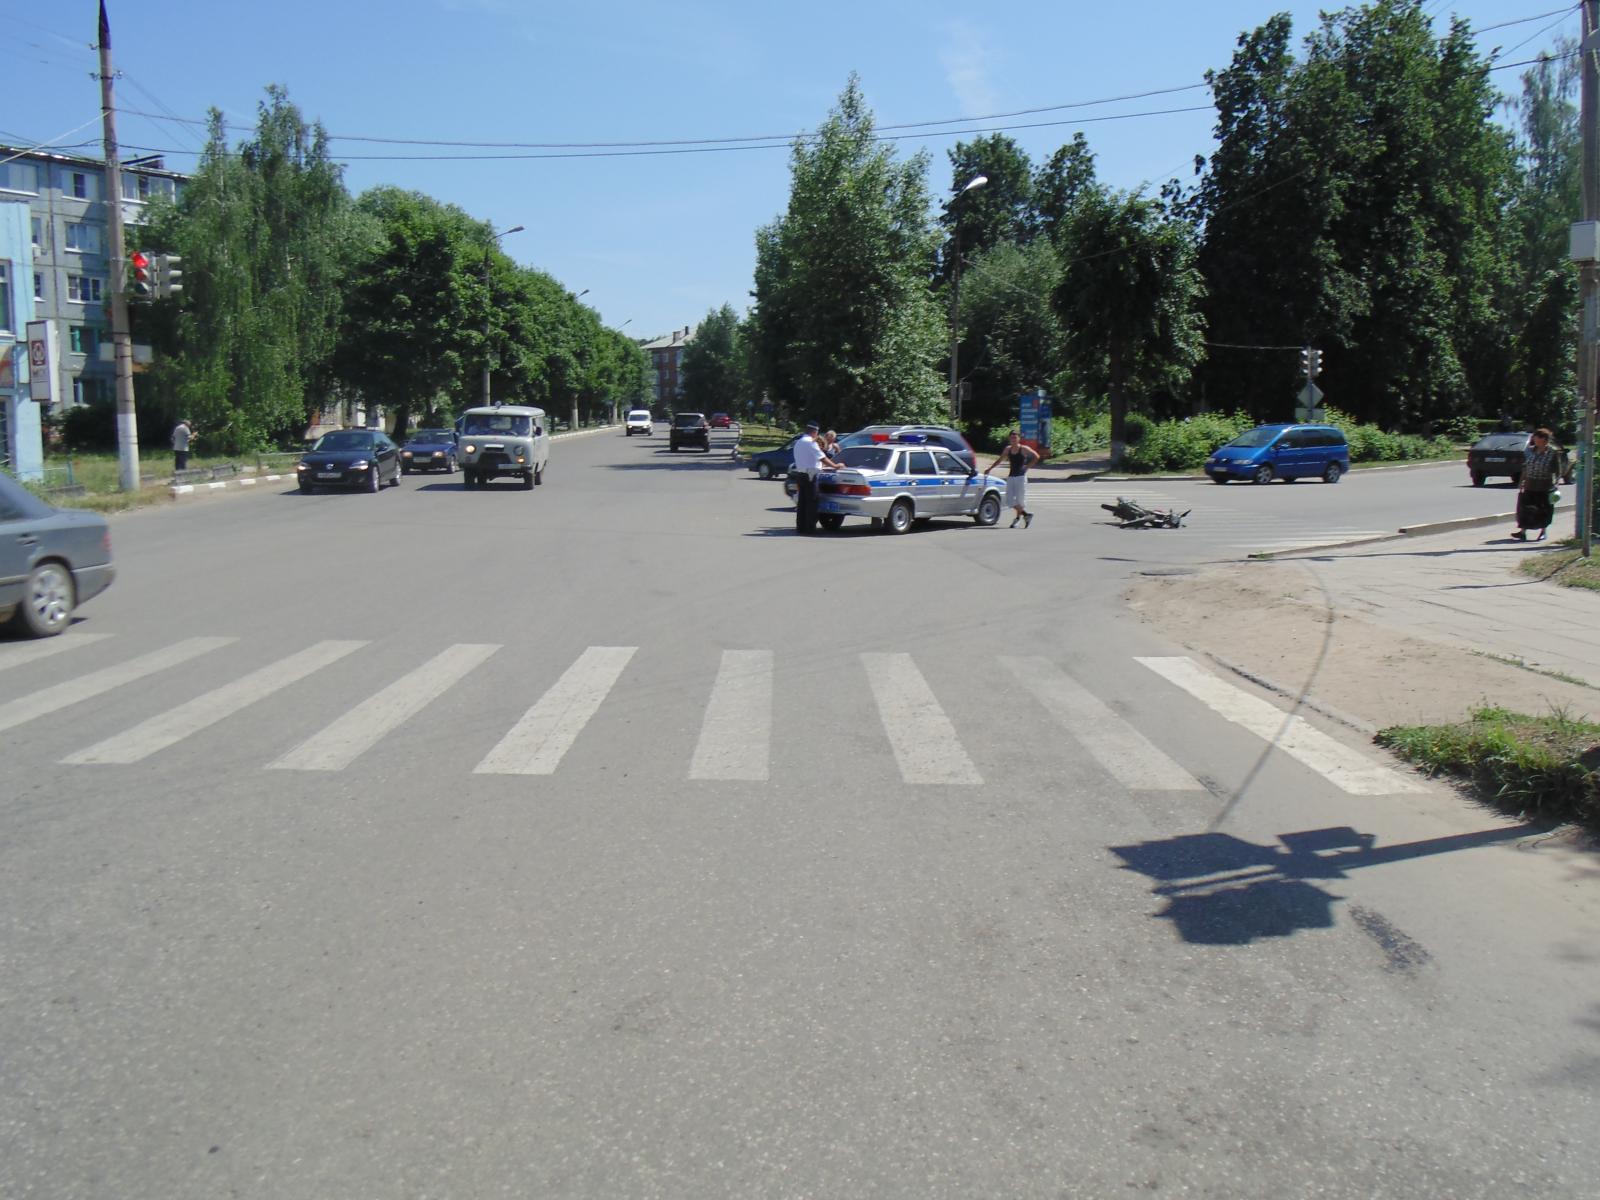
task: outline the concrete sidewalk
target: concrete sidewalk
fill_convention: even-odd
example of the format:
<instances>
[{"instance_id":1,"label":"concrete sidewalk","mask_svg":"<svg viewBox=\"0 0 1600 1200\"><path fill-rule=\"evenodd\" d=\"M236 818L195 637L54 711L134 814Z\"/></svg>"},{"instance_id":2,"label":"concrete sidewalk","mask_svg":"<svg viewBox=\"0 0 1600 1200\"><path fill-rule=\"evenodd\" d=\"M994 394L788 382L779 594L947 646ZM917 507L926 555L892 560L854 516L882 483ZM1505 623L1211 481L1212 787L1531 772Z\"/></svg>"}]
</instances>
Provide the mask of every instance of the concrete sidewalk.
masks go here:
<instances>
[{"instance_id":1,"label":"concrete sidewalk","mask_svg":"<svg viewBox=\"0 0 1600 1200\"><path fill-rule=\"evenodd\" d=\"M1560 673L1600 689L1600 592L1537 581L1516 571L1517 562L1561 548L1554 541L1527 543L1511 540L1509 525L1469 528L1276 559L1276 566L1307 566L1333 609L1402 633ZM1552 527L1552 536L1565 536L1564 520Z\"/></svg>"}]
</instances>

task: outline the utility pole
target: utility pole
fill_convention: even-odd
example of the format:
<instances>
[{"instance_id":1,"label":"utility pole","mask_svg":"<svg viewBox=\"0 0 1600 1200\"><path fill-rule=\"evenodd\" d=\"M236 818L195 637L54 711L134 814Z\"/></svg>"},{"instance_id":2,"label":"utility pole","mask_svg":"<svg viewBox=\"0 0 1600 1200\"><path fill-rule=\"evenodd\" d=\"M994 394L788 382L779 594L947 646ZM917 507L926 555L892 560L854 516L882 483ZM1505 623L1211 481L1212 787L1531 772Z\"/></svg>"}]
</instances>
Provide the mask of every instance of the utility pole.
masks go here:
<instances>
[{"instance_id":1,"label":"utility pole","mask_svg":"<svg viewBox=\"0 0 1600 1200\"><path fill-rule=\"evenodd\" d=\"M1580 330L1578 362L1581 411L1579 457L1580 468L1579 507L1576 531L1585 559L1591 556L1594 538L1596 375L1597 341L1600 337L1600 266L1592 252L1580 260L1580 294L1582 298L1582 325ZM1581 60L1582 181L1583 219L1592 234L1600 220L1600 63L1600 0L1583 0L1580 46Z\"/></svg>"},{"instance_id":2,"label":"utility pole","mask_svg":"<svg viewBox=\"0 0 1600 1200\"><path fill-rule=\"evenodd\" d=\"M988 183L988 178L980 173L966 183L951 201L949 207L952 216L953 248L951 291L949 376L949 398L950 419L953 423L959 415L960 403L959 360L960 325L961 227L956 205L965 194Z\"/></svg>"},{"instance_id":3,"label":"utility pole","mask_svg":"<svg viewBox=\"0 0 1600 1200\"><path fill-rule=\"evenodd\" d=\"M110 260L109 301L114 358L119 464L119 487L124 491L137 491L140 486L140 469L128 301L125 290L126 252L121 196L121 165L116 134L110 32L105 2L101 0L99 7L98 41L103 125L103 150L105 165Z\"/></svg>"}]
</instances>

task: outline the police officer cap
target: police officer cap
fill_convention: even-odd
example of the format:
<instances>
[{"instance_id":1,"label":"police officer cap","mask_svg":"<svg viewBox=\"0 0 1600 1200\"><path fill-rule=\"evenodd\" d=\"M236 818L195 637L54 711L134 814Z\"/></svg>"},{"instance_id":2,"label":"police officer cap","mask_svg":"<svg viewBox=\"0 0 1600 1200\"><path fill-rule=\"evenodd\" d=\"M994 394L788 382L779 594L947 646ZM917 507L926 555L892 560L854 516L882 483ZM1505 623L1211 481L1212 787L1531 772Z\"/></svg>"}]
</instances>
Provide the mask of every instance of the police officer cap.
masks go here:
<instances>
[{"instance_id":1,"label":"police officer cap","mask_svg":"<svg viewBox=\"0 0 1600 1200\"><path fill-rule=\"evenodd\" d=\"M809 421L805 427L807 431L817 431L821 428L818 423L814 421Z\"/></svg>"}]
</instances>

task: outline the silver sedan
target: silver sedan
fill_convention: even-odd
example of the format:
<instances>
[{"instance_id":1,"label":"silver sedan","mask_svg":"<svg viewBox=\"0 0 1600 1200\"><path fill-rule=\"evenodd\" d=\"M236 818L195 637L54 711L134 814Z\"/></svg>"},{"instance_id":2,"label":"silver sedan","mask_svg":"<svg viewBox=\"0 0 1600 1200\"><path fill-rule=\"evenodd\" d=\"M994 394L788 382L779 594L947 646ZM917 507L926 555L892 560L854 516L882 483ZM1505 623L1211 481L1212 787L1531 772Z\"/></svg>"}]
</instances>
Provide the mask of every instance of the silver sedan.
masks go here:
<instances>
[{"instance_id":1,"label":"silver sedan","mask_svg":"<svg viewBox=\"0 0 1600 1200\"><path fill-rule=\"evenodd\" d=\"M845 469L823 472L818 479L818 518L824 529L838 529L847 516L865 517L887 532L904 534L913 522L946 516L970 516L981 526L995 526L1002 511L1003 479L972 472L948 450L932 445L891 443L845 448L840 454Z\"/></svg>"}]
</instances>

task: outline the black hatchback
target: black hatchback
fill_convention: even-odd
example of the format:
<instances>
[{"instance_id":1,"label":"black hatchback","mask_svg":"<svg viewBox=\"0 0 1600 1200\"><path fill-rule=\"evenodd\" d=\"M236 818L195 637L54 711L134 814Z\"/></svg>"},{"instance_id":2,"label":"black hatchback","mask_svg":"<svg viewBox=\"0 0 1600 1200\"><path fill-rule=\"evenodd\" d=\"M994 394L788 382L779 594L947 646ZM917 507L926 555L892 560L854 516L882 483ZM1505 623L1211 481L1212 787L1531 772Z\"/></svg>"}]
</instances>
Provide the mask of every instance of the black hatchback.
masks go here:
<instances>
[{"instance_id":1,"label":"black hatchback","mask_svg":"<svg viewBox=\"0 0 1600 1200\"><path fill-rule=\"evenodd\" d=\"M710 426L704 414L697 412L678 412L673 415L669 433L669 449L674 452L687 445L697 445L708 453L710 449Z\"/></svg>"},{"instance_id":2,"label":"black hatchback","mask_svg":"<svg viewBox=\"0 0 1600 1200\"><path fill-rule=\"evenodd\" d=\"M1525 460L1525 452L1531 441L1531 433L1524 431L1491 433L1481 438L1468 451L1467 464L1471 481L1474 486L1483 486L1488 478L1507 476L1515 486L1520 484ZM1562 458L1562 482L1569 484L1573 481L1573 466L1565 451L1560 451Z\"/></svg>"},{"instance_id":3,"label":"black hatchback","mask_svg":"<svg viewBox=\"0 0 1600 1200\"><path fill-rule=\"evenodd\" d=\"M318 487L358 488L375 493L386 483L399 486L401 465L399 447L381 430L350 429L334 431L323 435L297 465L296 471L299 490L309 493Z\"/></svg>"}]
</instances>

